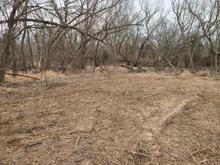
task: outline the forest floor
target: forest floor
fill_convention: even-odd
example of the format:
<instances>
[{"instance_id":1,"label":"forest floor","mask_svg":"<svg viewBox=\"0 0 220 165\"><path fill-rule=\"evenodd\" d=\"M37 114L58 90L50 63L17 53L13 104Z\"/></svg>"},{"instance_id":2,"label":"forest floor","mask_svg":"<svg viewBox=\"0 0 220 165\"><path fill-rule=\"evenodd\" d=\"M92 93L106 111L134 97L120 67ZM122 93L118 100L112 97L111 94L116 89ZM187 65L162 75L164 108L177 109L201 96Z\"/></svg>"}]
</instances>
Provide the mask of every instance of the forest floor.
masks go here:
<instances>
[{"instance_id":1,"label":"forest floor","mask_svg":"<svg viewBox=\"0 0 220 165\"><path fill-rule=\"evenodd\" d=\"M208 78L189 75L185 75L173 76L169 74L149 72L145 73L131 73L122 72L109 74L95 73L85 73L65 76L49 80L47 87L38 82L32 83L3 84L0 89L0 165L10 164L69 165L123 165L173 164L202 165L220 165L220 81L212 80Z\"/></svg>"}]
</instances>

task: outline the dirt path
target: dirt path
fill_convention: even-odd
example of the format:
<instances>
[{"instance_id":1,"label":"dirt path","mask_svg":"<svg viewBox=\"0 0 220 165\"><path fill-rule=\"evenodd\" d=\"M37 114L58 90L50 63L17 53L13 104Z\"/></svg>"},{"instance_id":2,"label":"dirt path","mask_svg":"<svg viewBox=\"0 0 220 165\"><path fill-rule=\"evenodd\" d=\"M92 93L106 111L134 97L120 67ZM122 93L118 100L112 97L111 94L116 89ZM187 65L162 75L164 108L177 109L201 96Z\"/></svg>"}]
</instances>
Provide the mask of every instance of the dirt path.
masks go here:
<instances>
[{"instance_id":1,"label":"dirt path","mask_svg":"<svg viewBox=\"0 0 220 165\"><path fill-rule=\"evenodd\" d=\"M0 164L74 164L78 165L113 164L199 164L220 164L220 90L220 82L194 77L174 77L165 75L149 74L132 74L125 73L121 74L114 74L109 77L87 74L71 76L56 80L51 81L51 87L43 88L37 85L21 86L14 88L3 87L1 91L0 96L1 129L0 136Z\"/></svg>"}]
</instances>

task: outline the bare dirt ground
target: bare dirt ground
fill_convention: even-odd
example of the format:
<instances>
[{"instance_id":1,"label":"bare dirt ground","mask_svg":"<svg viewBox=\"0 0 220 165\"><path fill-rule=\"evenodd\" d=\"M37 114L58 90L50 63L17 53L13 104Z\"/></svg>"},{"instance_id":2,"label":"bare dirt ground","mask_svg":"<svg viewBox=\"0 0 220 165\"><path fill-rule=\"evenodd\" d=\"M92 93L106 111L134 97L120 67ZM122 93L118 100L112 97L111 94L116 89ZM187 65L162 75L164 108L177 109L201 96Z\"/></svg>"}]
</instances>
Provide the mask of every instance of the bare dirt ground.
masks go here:
<instances>
[{"instance_id":1,"label":"bare dirt ground","mask_svg":"<svg viewBox=\"0 0 220 165\"><path fill-rule=\"evenodd\" d=\"M35 83L19 84L15 86L6 85L1 87L0 98L0 164L4 165L8 164L71 165L123 165L173 164L220 165L220 81L216 81L206 78L183 75L177 77L164 74L146 73L114 73L110 75L94 74L84 74L72 75L56 79L50 81L50 85L46 87Z\"/></svg>"}]
</instances>

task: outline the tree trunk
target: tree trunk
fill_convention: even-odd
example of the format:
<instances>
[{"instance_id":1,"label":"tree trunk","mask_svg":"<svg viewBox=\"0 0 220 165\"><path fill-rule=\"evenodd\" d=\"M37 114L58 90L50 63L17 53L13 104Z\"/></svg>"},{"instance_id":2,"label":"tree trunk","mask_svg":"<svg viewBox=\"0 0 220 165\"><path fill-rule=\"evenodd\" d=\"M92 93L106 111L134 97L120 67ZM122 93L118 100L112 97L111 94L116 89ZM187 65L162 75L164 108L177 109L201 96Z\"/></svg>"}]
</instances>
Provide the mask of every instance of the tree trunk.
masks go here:
<instances>
[{"instance_id":1,"label":"tree trunk","mask_svg":"<svg viewBox=\"0 0 220 165\"><path fill-rule=\"evenodd\" d=\"M26 34L26 30L25 28L22 38L21 45L21 49L22 63L22 69L23 71L27 71L26 59L26 55L24 49L25 45L24 47Z\"/></svg>"},{"instance_id":2,"label":"tree trunk","mask_svg":"<svg viewBox=\"0 0 220 165\"><path fill-rule=\"evenodd\" d=\"M32 49L30 37L29 31L27 29L27 38L29 47L30 55L30 61L29 70L35 67L34 64L33 50ZM38 55L39 55L39 54L38 53Z\"/></svg>"},{"instance_id":3,"label":"tree trunk","mask_svg":"<svg viewBox=\"0 0 220 165\"><path fill-rule=\"evenodd\" d=\"M87 42L85 40L87 39L83 38L82 42L82 46L80 52L79 51L80 61L80 69L82 70L86 68L86 64L87 60L86 53Z\"/></svg>"},{"instance_id":4,"label":"tree trunk","mask_svg":"<svg viewBox=\"0 0 220 165\"><path fill-rule=\"evenodd\" d=\"M5 69L7 69L8 59L10 55L11 51L11 47L13 39L12 40L13 35L13 31L12 28L9 28L8 32L5 34L3 51L0 61L1 62L0 67L1 65L0 69L3 69L1 70L0 71L0 82L4 82L5 73Z\"/></svg>"},{"instance_id":5,"label":"tree trunk","mask_svg":"<svg viewBox=\"0 0 220 165\"><path fill-rule=\"evenodd\" d=\"M16 77L17 69L17 58L15 56L15 60L14 58L12 65L13 77Z\"/></svg>"},{"instance_id":6,"label":"tree trunk","mask_svg":"<svg viewBox=\"0 0 220 165\"><path fill-rule=\"evenodd\" d=\"M93 59L92 58L93 62L92 66L93 72L94 73L95 72L95 68L99 65L98 62L98 57L97 59L99 46L99 41L98 43L97 41L96 48Z\"/></svg>"},{"instance_id":7,"label":"tree trunk","mask_svg":"<svg viewBox=\"0 0 220 165\"><path fill-rule=\"evenodd\" d=\"M218 53L215 53L215 67L214 65L215 72L215 76L217 74L218 70Z\"/></svg>"},{"instance_id":8,"label":"tree trunk","mask_svg":"<svg viewBox=\"0 0 220 165\"><path fill-rule=\"evenodd\" d=\"M192 68L192 73L195 73L195 69L193 57L193 50L192 49L189 51L188 52L190 64L191 70Z\"/></svg>"},{"instance_id":9,"label":"tree trunk","mask_svg":"<svg viewBox=\"0 0 220 165\"><path fill-rule=\"evenodd\" d=\"M213 50L210 50L210 60L211 58L210 63L210 70L211 76L215 76L215 69L216 71L215 64L215 55Z\"/></svg>"},{"instance_id":10,"label":"tree trunk","mask_svg":"<svg viewBox=\"0 0 220 165\"><path fill-rule=\"evenodd\" d=\"M4 82L5 80L5 70L0 70L0 83Z\"/></svg>"}]
</instances>

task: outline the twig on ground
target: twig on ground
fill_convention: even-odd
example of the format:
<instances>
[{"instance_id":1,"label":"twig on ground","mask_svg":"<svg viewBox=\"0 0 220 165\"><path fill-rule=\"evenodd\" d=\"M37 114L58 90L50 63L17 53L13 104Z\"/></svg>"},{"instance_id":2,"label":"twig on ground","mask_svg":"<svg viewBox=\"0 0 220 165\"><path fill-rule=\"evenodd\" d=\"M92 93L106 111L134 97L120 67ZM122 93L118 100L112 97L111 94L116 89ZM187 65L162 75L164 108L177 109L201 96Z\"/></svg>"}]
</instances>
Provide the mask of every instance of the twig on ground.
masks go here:
<instances>
[{"instance_id":1,"label":"twig on ground","mask_svg":"<svg viewBox=\"0 0 220 165\"><path fill-rule=\"evenodd\" d=\"M194 164L195 163L196 165L200 165L200 164L193 155L193 154L190 153L190 156Z\"/></svg>"},{"instance_id":2,"label":"twig on ground","mask_svg":"<svg viewBox=\"0 0 220 165\"><path fill-rule=\"evenodd\" d=\"M204 151L209 151L213 152L210 148L206 148L206 149L199 150L193 153L191 154L193 155L197 155L195 154L206 152Z\"/></svg>"},{"instance_id":3,"label":"twig on ground","mask_svg":"<svg viewBox=\"0 0 220 165\"><path fill-rule=\"evenodd\" d=\"M146 157L149 155L143 153L132 151L128 151L128 150L126 151L132 154Z\"/></svg>"},{"instance_id":4,"label":"twig on ground","mask_svg":"<svg viewBox=\"0 0 220 165\"><path fill-rule=\"evenodd\" d=\"M81 137L79 136L76 141L75 145L73 146L76 148L79 142Z\"/></svg>"},{"instance_id":5,"label":"twig on ground","mask_svg":"<svg viewBox=\"0 0 220 165\"><path fill-rule=\"evenodd\" d=\"M48 138L48 136L41 138L29 143L25 145L26 148L36 146L34 145L42 144L42 141Z\"/></svg>"},{"instance_id":6,"label":"twig on ground","mask_svg":"<svg viewBox=\"0 0 220 165\"><path fill-rule=\"evenodd\" d=\"M60 87L65 84L63 83L55 83L50 85L46 88L45 89L45 90L54 89L52 88Z\"/></svg>"}]
</instances>

